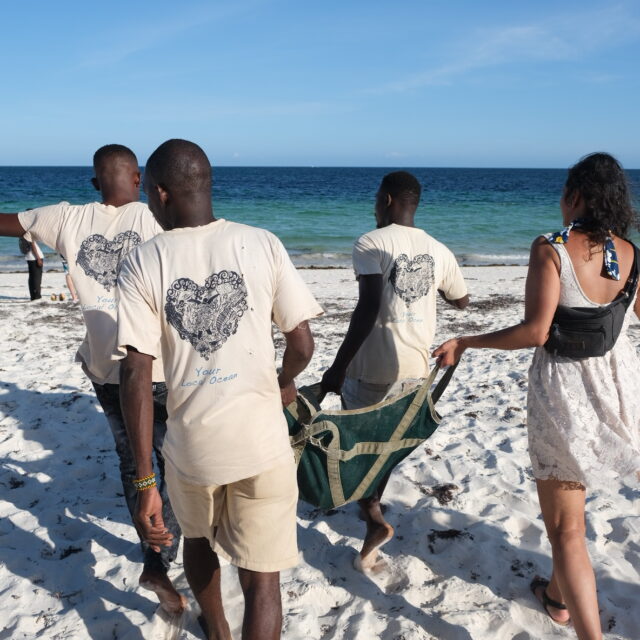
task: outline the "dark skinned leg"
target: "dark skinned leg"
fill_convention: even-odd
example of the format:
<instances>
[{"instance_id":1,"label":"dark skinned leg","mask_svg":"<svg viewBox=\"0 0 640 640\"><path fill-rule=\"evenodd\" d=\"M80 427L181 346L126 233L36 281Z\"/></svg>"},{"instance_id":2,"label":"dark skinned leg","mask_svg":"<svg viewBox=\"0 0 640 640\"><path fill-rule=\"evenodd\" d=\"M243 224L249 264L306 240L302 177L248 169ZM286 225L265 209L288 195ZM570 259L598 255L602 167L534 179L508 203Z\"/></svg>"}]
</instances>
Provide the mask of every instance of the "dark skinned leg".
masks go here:
<instances>
[{"instance_id":1,"label":"dark skinned leg","mask_svg":"<svg viewBox=\"0 0 640 640\"><path fill-rule=\"evenodd\" d=\"M282 623L282 608L280 592L280 579L279 572L262 573L238 568L239 579L245 598L245 608L242 632L242 640L277 640L281 637Z\"/></svg>"},{"instance_id":2,"label":"dark skinned leg","mask_svg":"<svg viewBox=\"0 0 640 640\"><path fill-rule=\"evenodd\" d=\"M155 593L163 609L172 615L181 615L187 606L186 598L177 592L173 584L167 574L167 569L163 567L160 561L154 561L154 559L145 558L145 563L139 579L140 586Z\"/></svg>"},{"instance_id":3,"label":"dark skinned leg","mask_svg":"<svg viewBox=\"0 0 640 640\"><path fill-rule=\"evenodd\" d=\"M208 635L208 640L231 640L230 629L224 613L220 585L220 566L217 554L212 550L208 540L204 538L185 538L183 556L185 574L192 591L201 609Z\"/></svg>"},{"instance_id":4,"label":"dark skinned leg","mask_svg":"<svg viewBox=\"0 0 640 640\"><path fill-rule=\"evenodd\" d=\"M164 479L161 474L159 482L163 497L165 523L174 535L172 550L154 551L141 539L141 545L144 556L144 567L139 579L140 585L156 594L162 607L171 615L180 615L186 607L186 599L178 593L167 574L170 560L175 558L180 532L170 507L164 486ZM112 432L119 461L120 474L127 507L132 518L135 511L137 492L132 481L136 476L135 462L130 446L121 410L119 395L119 385L111 384L102 385L93 383L97 398L102 407Z\"/></svg>"},{"instance_id":5,"label":"dark skinned leg","mask_svg":"<svg viewBox=\"0 0 640 640\"><path fill-rule=\"evenodd\" d=\"M384 544L393 536L394 530L392 526L386 522L382 510L380 501L384 490L386 487L391 472L388 472L382 479L373 495L358 501L360 507L366 524L367 529L359 559L356 565L365 570L372 568L375 563L377 556L377 549Z\"/></svg>"},{"instance_id":6,"label":"dark skinned leg","mask_svg":"<svg viewBox=\"0 0 640 640\"><path fill-rule=\"evenodd\" d=\"M166 432L166 385L162 383L153 383L154 409L153 446L158 474L157 482L163 504L163 520L167 528L174 536L170 547L162 547L158 553L143 545L145 557L143 571L139 579L140 585L155 592L165 610L174 615L180 614L186 606L187 602L183 595L178 593L167 575L170 563L174 561L177 553L181 535L180 529L170 504L165 478L165 464L161 451ZM131 498L127 497L128 503Z\"/></svg>"},{"instance_id":7,"label":"dark skinned leg","mask_svg":"<svg viewBox=\"0 0 640 640\"><path fill-rule=\"evenodd\" d=\"M362 518L366 523L366 532L361 551L354 564L357 569L363 571L374 570L378 554L377 549L384 544L393 536L394 530L384 517L381 502L381 498L390 476L389 471L381 479L376 489L371 496L358 500ZM351 388L352 384L347 378L341 399L343 409L356 409L383 400L389 391L390 384L383 390L376 392L377 398L368 393L366 402ZM349 390L345 389L349 385Z\"/></svg>"}]
</instances>

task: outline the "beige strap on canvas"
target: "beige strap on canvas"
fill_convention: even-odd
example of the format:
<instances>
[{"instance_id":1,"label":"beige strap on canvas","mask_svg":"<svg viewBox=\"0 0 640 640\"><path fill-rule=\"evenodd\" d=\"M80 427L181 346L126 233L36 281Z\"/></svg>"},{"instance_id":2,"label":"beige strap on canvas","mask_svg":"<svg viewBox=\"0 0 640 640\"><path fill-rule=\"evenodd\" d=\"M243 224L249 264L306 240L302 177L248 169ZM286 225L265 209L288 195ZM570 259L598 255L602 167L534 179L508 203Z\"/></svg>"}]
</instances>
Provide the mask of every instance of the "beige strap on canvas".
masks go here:
<instances>
[{"instance_id":1,"label":"beige strap on canvas","mask_svg":"<svg viewBox=\"0 0 640 640\"><path fill-rule=\"evenodd\" d=\"M415 417L425 401L428 400L433 419L440 422L431 401L430 389L440 368L436 366L432 370L429 376L421 386L415 396L396 428L383 449L389 449L380 454L375 462L351 496L350 500L360 500L388 460L391 454L400 448L404 448L402 438L412 423ZM421 441L419 439L416 445L406 443L406 446L417 446Z\"/></svg>"},{"instance_id":2,"label":"beige strap on canvas","mask_svg":"<svg viewBox=\"0 0 640 640\"><path fill-rule=\"evenodd\" d=\"M387 442L360 442L347 451L341 450L340 433L336 424L329 419L309 424L317 412L308 399L301 394L305 413L309 410L309 416L298 416L299 408L296 404L295 414L291 405L288 409L305 427L291 439L292 446L301 453L306 443L311 443L324 451L327 457L327 475L333 503L338 506L347 502L343 490L340 471L340 462L344 462L362 454L377 455L377 459L348 500L353 501L361 499L373 481L393 453L406 448L415 447L422 443L422 439L413 438L405 439L404 435L409 428L426 400L428 403L432 417L436 423L441 422L434 405L440 397L450 380L456 367L449 367L431 395L430 390L439 370L439 366L435 365L428 377L419 388L412 401ZM332 436L330 442L325 446L317 435L329 431ZM371 410L367 407L350 413L364 413Z\"/></svg>"}]
</instances>

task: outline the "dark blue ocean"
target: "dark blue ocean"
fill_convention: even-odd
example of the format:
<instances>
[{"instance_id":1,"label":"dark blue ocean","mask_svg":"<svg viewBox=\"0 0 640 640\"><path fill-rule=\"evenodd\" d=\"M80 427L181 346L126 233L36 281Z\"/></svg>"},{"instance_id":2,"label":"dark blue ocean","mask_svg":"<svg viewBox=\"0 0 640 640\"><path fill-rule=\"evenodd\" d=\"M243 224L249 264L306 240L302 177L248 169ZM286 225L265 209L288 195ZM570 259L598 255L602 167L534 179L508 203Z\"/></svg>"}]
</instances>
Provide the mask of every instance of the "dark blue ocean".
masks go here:
<instances>
[{"instance_id":1,"label":"dark blue ocean","mask_svg":"<svg viewBox=\"0 0 640 640\"><path fill-rule=\"evenodd\" d=\"M213 203L216 216L269 229L280 237L297 265L349 266L352 243L357 237L375 226L373 208L375 193L383 175L393 169L377 168L221 167L214 169ZM556 230L562 226L558 202L567 171L563 169L474 169L414 168L409 170L420 180L424 191L415 223L452 248L462 264L525 264L532 238L541 233ZM74 204L92 201L98 195L91 186L92 169L88 167L0 167L0 212L12 212L66 200ZM24 269L15 239L0 238L0 271ZM640 194L640 169L628 172L635 194ZM48 265L54 268L58 264L52 255Z\"/></svg>"}]
</instances>

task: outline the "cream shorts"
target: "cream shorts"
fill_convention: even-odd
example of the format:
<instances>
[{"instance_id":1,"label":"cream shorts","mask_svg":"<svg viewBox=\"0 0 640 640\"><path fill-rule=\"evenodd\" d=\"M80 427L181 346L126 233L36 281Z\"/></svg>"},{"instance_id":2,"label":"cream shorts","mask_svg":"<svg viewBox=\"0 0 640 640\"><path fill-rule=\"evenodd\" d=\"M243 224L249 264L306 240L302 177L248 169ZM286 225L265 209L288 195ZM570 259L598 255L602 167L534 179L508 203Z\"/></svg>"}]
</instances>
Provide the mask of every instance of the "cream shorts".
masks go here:
<instances>
[{"instance_id":1,"label":"cream shorts","mask_svg":"<svg viewBox=\"0 0 640 640\"><path fill-rule=\"evenodd\" d=\"M199 486L186 483L180 479L170 464L166 465L166 479L170 501L185 538L207 538L213 550L237 567L259 572L275 572L295 566L298 561L296 530L296 512L298 493L295 462L291 461L255 476L226 485Z\"/></svg>"}]
</instances>

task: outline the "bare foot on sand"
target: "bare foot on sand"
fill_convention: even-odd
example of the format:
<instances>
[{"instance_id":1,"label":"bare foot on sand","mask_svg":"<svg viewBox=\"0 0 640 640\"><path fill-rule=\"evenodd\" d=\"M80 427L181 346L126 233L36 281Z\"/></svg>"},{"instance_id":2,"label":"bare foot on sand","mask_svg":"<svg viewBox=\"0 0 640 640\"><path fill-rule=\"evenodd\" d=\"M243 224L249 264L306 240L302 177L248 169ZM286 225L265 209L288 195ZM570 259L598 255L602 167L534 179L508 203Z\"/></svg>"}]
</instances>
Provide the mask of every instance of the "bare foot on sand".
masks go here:
<instances>
[{"instance_id":1,"label":"bare foot on sand","mask_svg":"<svg viewBox=\"0 0 640 640\"><path fill-rule=\"evenodd\" d=\"M139 579L139 584L144 588L155 592L160 602L161 607L171 615L181 615L185 610L187 606L187 599L177 591L169 579L167 574L156 570L144 569Z\"/></svg>"},{"instance_id":2,"label":"bare foot on sand","mask_svg":"<svg viewBox=\"0 0 640 640\"><path fill-rule=\"evenodd\" d=\"M375 572L378 564L378 549L391 539L394 533L393 527L387 523L371 522L367 527L367 532L362 549L354 564L357 569L364 572L371 571Z\"/></svg>"},{"instance_id":3,"label":"bare foot on sand","mask_svg":"<svg viewBox=\"0 0 640 640\"><path fill-rule=\"evenodd\" d=\"M205 634L206 638L213 640L233 640L231 634L229 626L226 620L222 621L217 632L210 632L205 617L201 614L197 619L200 627Z\"/></svg>"},{"instance_id":4,"label":"bare foot on sand","mask_svg":"<svg viewBox=\"0 0 640 640\"><path fill-rule=\"evenodd\" d=\"M376 550L367 556L364 562L362 556L359 554L354 558L353 565L356 570L366 575L371 576L387 573L390 571L390 565Z\"/></svg>"}]
</instances>

